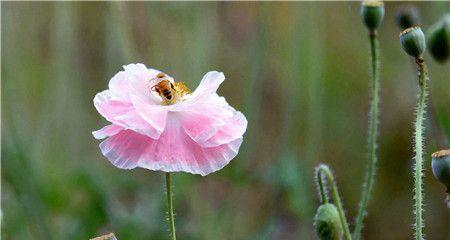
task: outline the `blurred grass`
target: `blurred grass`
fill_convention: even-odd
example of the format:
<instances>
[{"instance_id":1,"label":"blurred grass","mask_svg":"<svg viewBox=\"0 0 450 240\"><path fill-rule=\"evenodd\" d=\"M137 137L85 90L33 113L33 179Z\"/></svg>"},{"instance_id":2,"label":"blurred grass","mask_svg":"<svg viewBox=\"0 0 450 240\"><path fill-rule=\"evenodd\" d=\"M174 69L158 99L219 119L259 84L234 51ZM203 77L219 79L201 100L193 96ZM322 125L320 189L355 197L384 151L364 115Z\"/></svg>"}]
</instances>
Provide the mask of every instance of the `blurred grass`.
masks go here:
<instances>
[{"instance_id":1,"label":"blurred grass","mask_svg":"<svg viewBox=\"0 0 450 240\"><path fill-rule=\"evenodd\" d=\"M176 174L174 178L178 234L185 239L313 239L312 216L318 204L312 180L313 167L319 162L329 163L335 171L349 219L355 215L366 163L365 144L368 102L368 48L367 33L360 21L358 3L307 2L297 3L192 3L171 2L167 3L81 2L51 3L3 2L1 11L2 37L2 212L2 239L86 239L112 231L121 239L166 239L168 234L165 218L163 174L140 169L129 171L115 169L100 153L90 132L107 123L97 113L92 104L93 95L107 87L107 82L125 63L138 62L165 71L194 89L205 72L216 69L224 72L227 78L219 91L234 106L246 115L250 123L239 156L223 170L204 178L187 174ZM398 30L394 22L394 11L399 3L387 3L386 18L380 30L380 40L382 53L380 159L379 173L364 232L365 239L405 239L410 237L412 219L411 134L416 91L415 70L398 45ZM435 122L428 121L426 156L439 148L449 147L450 125L449 65L440 65L430 59L432 106L435 108L440 125L437 129L443 140L435 141L429 129ZM444 239L450 235L448 213L443 203L444 189L432 177L427 156L425 180L427 236L433 239ZM449 2L417 3L425 28L450 9Z\"/></svg>"}]
</instances>

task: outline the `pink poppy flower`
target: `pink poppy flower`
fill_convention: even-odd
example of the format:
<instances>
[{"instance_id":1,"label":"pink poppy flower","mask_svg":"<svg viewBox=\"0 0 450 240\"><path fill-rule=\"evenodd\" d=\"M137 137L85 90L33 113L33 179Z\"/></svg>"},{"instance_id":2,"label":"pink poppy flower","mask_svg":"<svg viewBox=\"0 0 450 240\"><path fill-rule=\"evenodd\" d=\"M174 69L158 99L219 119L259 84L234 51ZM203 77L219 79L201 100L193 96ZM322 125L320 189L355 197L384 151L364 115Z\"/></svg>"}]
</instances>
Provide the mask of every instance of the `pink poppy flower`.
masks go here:
<instances>
[{"instance_id":1,"label":"pink poppy flower","mask_svg":"<svg viewBox=\"0 0 450 240\"><path fill-rule=\"evenodd\" d=\"M112 124L92 133L96 139L106 139L100 143L101 152L118 168L131 169L138 167L165 172L187 172L195 174L206 175L222 168L230 162L237 154L247 127L247 121L244 115L229 105L224 98L219 96L216 91L225 78L222 72L210 71L204 76L196 90L191 93L182 83L176 82L169 76L154 69L148 69L144 64L128 64L109 81L109 89L98 93L94 99L94 105L99 113Z\"/></svg>"}]
</instances>

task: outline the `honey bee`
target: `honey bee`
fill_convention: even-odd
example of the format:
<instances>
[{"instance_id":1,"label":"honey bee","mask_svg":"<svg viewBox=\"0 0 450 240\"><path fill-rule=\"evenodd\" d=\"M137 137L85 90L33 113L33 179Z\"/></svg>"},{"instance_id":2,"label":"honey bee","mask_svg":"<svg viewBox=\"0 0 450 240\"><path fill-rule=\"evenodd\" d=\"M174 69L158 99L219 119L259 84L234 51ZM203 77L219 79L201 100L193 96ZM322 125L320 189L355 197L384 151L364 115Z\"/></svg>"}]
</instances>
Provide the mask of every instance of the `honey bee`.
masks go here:
<instances>
[{"instance_id":1,"label":"honey bee","mask_svg":"<svg viewBox=\"0 0 450 240\"><path fill-rule=\"evenodd\" d=\"M176 102L182 97L190 92L190 91L183 83L179 82L171 83L173 82L169 81L167 75L163 73L158 73L160 74L157 74L156 78L159 82L150 89L154 91L155 91L160 95L163 100L165 104L172 104Z\"/></svg>"}]
</instances>

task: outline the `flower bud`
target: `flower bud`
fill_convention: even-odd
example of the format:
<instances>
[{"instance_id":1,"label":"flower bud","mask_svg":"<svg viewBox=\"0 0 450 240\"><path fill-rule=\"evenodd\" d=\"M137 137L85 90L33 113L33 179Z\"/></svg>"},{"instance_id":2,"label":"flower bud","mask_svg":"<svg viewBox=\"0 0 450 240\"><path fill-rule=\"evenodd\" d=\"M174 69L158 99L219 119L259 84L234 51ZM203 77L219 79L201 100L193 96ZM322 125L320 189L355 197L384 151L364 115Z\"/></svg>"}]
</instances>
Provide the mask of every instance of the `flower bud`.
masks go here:
<instances>
[{"instance_id":1,"label":"flower bud","mask_svg":"<svg viewBox=\"0 0 450 240\"><path fill-rule=\"evenodd\" d=\"M339 217L338 210L334 205L329 203L325 203L320 206L317 211L315 216L314 223L317 235L322 240L341 240L343 233L343 229Z\"/></svg>"},{"instance_id":2,"label":"flower bud","mask_svg":"<svg viewBox=\"0 0 450 240\"><path fill-rule=\"evenodd\" d=\"M435 177L441 182L450 190L450 150L442 150L432 154L432 171Z\"/></svg>"},{"instance_id":3,"label":"flower bud","mask_svg":"<svg viewBox=\"0 0 450 240\"><path fill-rule=\"evenodd\" d=\"M414 27L406 29L400 33L400 40L402 47L406 53L413 57L417 58L421 57L426 47L425 38L424 34L421 29L420 27Z\"/></svg>"},{"instance_id":4,"label":"flower bud","mask_svg":"<svg viewBox=\"0 0 450 240\"><path fill-rule=\"evenodd\" d=\"M360 12L364 22L367 28L372 31L376 30L380 25L384 17L385 12L384 7L384 3L381 1L377 1L373 0L371 1L363 1L362 3Z\"/></svg>"},{"instance_id":5,"label":"flower bud","mask_svg":"<svg viewBox=\"0 0 450 240\"><path fill-rule=\"evenodd\" d=\"M420 24L420 20L419 13L417 9L413 7L406 7L397 11L396 16L396 20L397 24L401 30L403 30L412 27L417 26Z\"/></svg>"},{"instance_id":6,"label":"flower bud","mask_svg":"<svg viewBox=\"0 0 450 240\"><path fill-rule=\"evenodd\" d=\"M442 63L446 61L450 58L450 14L446 14L436 23L432 26L430 28L427 33L427 37L429 45L429 50L431 54L435 60Z\"/></svg>"}]
</instances>

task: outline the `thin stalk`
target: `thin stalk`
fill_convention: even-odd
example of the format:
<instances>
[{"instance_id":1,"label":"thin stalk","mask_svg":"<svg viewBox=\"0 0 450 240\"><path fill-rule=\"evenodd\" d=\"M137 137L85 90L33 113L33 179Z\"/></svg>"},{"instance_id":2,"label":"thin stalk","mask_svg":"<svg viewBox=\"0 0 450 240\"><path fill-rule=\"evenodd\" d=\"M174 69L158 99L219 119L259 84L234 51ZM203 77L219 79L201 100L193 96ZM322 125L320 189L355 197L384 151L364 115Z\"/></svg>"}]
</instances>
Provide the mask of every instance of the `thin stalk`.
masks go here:
<instances>
[{"instance_id":1,"label":"thin stalk","mask_svg":"<svg viewBox=\"0 0 450 240\"><path fill-rule=\"evenodd\" d=\"M316 172L316 183L318 186L318 191L320 198L321 203L328 203L329 201L329 199L326 188L325 187L323 181L323 179L320 168L318 168Z\"/></svg>"},{"instance_id":2,"label":"thin stalk","mask_svg":"<svg viewBox=\"0 0 450 240\"><path fill-rule=\"evenodd\" d=\"M344 230L344 236L346 240L350 240L352 239L345 214L341 200L338 191L337 185L331 172L328 166L321 164L317 169L318 183L321 183L323 179L322 178L321 174L324 173L327 180L330 186L331 196L332 199L334 203L337 207L341 224Z\"/></svg>"},{"instance_id":3,"label":"thin stalk","mask_svg":"<svg viewBox=\"0 0 450 240\"><path fill-rule=\"evenodd\" d=\"M414 182L414 196L415 202L414 206L415 216L415 240L423 240L423 208L423 192L422 187L423 165L423 126L426 103L426 87L427 73L426 66L422 58L417 58L416 63L418 68L419 76L419 96L417 108L416 119L414 126L415 128L414 137L415 147L415 151Z\"/></svg>"},{"instance_id":4,"label":"thin stalk","mask_svg":"<svg viewBox=\"0 0 450 240\"><path fill-rule=\"evenodd\" d=\"M377 151L376 153L377 145L378 125L379 103L379 77L379 71L380 67L378 45L379 45L376 32L371 32L369 35L370 39L371 59L371 95L372 95L369 113L369 129L368 138L369 162L362 192L362 195L355 223L355 227L353 235L354 239L358 240L360 239L363 222L366 212L367 205L373 190L376 172L377 160Z\"/></svg>"},{"instance_id":5,"label":"thin stalk","mask_svg":"<svg viewBox=\"0 0 450 240\"><path fill-rule=\"evenodd\" d=\"M173 206L173 195L171 187L171 176L169 172L167 172L166 174L165 172L166 182L166 187L167 197L169 220L170 230L170 234L171 240L176 240L176 236L174 219Z\"/></svg>"}]
</instances>

